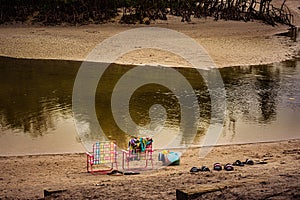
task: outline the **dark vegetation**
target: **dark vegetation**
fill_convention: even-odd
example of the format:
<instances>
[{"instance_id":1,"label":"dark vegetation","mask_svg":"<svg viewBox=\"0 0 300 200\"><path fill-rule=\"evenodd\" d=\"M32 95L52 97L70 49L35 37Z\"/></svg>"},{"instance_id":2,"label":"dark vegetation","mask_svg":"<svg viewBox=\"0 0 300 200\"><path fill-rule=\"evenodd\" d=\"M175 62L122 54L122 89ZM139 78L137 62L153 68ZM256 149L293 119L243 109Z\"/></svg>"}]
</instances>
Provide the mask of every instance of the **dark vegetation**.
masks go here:
<instances>
[{"instance_id":1,"label":"dark vegetation","mask_svg":"<svg viewBox=\"0 0 300 200\"><path fill-rule=\"evenodd\" d=\"M261 20L266 23L272 25L279 23L290 25L293 23L293 17L285 3L286 0L283 0L281 8L274 7L271 3L271 0L0 0L0 24L17 22L34 24L53 25L69 24L72 25L95 24L111 22L116 20L116 16L121 15L119 23L141 23L150 24L151 21L158 19L167 20L167 15L171 15L180 16L182 22L190 22L193 18L212 17L216 20L222 19L225 20L241 20L246 21L257 20Z\"/></svg>"}]
</instances>

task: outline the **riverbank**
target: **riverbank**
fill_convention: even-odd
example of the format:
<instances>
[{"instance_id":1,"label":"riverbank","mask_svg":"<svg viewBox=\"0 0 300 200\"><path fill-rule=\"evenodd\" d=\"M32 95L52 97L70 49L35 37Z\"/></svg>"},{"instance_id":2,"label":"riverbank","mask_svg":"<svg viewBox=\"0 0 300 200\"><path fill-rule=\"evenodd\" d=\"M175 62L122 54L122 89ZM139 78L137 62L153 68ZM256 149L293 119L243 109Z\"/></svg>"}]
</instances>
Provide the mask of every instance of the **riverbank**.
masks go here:
<instances>
[{"instance_id":1,"label":"riverbank","mask_svg":"<svg viewBox=\"0 0 300 200\"><path fill-rule=\"evenodd\" d=\"M274 27L258 22L216 21L210 18L204 19L193 19L192 23L181 23L179 18L170 15L168 21L157 21L149 26L167 28L172 29L185 34L193 39L203 46L218 67L264 64L274 63L293 58L299 56L299 42L294 42L286 37L275 35L287 31L288 27L283 25L279 25ZM133 28L144 27L149 27L145 25L131 25L113 24L91 25L76 27L49 27L33 26L13 24L14 25L2 25L0 29L0 55L5 56L23 58L53 59L74 60L84 60L87 55L100 43L104 40L116 34ZM133 64L157 64L173 66L191 66L185 60L168 52L151 49L146 49L142 50L136 50L129 53L118 59L118 63Z\"/></svg>"},{"instance_id":2,"label":"riverbank","mask_svg":"<svg viewBox=\"0 0 300 200\"><path fill-rule=\"evenodd\" d=\"M199 149L190 149L182 156L180 165L166 167L159 170L144 173L134 176L126 176L92 175L86 172L85 166L86 158L84 154L52 155L7 157L0 157L0 185L1 189L0 196L1 199L39 199L44 197L43 190L64 190L63 192L55 194L46 198L73 199L165 199L176 199L176 189L183 190L193 190L196 192L208 186L215 188L219 187L224 189L202 195L199 199L218 199L222 198L229 199L266 199L270 198L283 199L298 199L300 196L299 173L300 161L300 140L291 140L288 141L240 145L220 146L216 147L204 158L199 158ZM219 162L223 164L235 162L238 159L244 161L251 158L255 163L254 165L246 165L242 167L235 166L233 171L223 171L199 172L193 175L189 171L193 166L200 167L204 164L211 169L214 162ZM257 161L264 161L265 164L258 164Z\"/></svg>"},{"instance_id":3,"label":"riverbank","mask_svg":"<svg viewBox=\"0 0 300 200\"><path fill-rule=\"evenodd\" d=\"M280 142L224 146L215 147L205 158L198 158L199 149L188 150L182 157L180 166L169 167L135 176L124 176L92 175L85 172L86 158L84 154L41 155L0 157L0 199L40 199L44 197L43 190L66 190L56 195L61 199L176 199L176 189L184 190L191 189L197 190L208 185L215 188L224 188L204 195L201 198L212 199L266 199L270 198L285 199L300 199L299 177L300 157L300 139ZM193 19L191 23L181 23L179 18L172 17L167 21L157 21L149 26L168 28L184 33L194 39L205 48L218 67L262 64L278 62L291 59L299 55L299 42L293 42L289 38L275 35L287 31L287 26L279 25L274 27L258 22L214 21L210 19ZM92 25L76 27L50 27L13 24L0 26L0 55L12 57L25 58L76 60L82 60L102 41L120 32L139 27L149 27L144 25L130 25L112 24ZM117 62L129 64L160 64L174 66L186 66L190 65L180 58L172 54L151 49L134 51L120 58ZM229 172L223 170L219 172L214 171L194 174L190 174L189 169L194 166L199 167L205 165L212 169L213 163L218 162L224 164L233 162L238 159L244 161L248 158L257 161L268 162L264 164L247 165L243 167L235 167L235 171ZM299 25L299 14L295 23Z\"/></svg>"}]
</instances>

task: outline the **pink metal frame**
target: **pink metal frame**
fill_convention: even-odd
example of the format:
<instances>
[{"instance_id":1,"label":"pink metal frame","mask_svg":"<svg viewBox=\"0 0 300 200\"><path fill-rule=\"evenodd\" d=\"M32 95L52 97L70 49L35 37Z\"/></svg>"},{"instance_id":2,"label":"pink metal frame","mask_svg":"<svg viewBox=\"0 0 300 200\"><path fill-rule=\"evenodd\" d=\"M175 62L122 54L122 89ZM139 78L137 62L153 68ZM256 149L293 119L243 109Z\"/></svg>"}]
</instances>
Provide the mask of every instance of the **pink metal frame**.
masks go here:
<instances>
[{"instance_id":1,"label":"pink metal frame","mask_svg":"<svg viewBox=\"0 0 300 200\"><path fill-rule=\"evenodd\" d=\"M152 147L152 144L148 144L146 148L142 153L140 149L130 150L122 150L123 155L122 164L122 168L125 170L134 170L132 169L144 170L148 168L148 163L150 160L152 169L153 169L153 153L154 151ZM131 162L135 162L135 160L145 160L145 165L137 167L131 168L129 164Z\"/></svg>"},{"instance_id":2,"label":"pink metal frame","mask_svg":"<svg viewBox=\"0 0 300 200\"><path fill-rule=\"evenodd\" d=\"M93 174L96 172L102 173L104 174L109 172L113 170L114 164L117 170L118 169L117 162L117 155L116 144L113 142L97 142L93 145L93 149L92 153L86 152L87 158L87 172L89 172ZM111 167L107 169L102 169L103 165L111 165Z\"/></svg>"}]
</instances>

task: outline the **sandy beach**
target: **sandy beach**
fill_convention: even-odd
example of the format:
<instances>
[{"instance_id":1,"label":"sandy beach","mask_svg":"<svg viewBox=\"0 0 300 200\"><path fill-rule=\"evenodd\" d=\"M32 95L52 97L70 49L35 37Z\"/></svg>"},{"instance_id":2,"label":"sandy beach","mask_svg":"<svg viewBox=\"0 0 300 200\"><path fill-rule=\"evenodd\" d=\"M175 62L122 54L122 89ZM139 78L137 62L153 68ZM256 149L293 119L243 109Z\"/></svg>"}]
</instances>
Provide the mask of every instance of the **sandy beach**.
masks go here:
<instances>
[{"instance_id":1,"label":"sandy beach","mask_svg":"<svg viewBox=\"0 0 300 200\"><path fill-rule=\"evenodd\" d=\"M86 156L82 154L54 155L7 157L0 157L1 170L0 183L1 190L0 195L0 199L40 199L44 197L44 190L53 191L64 191L47 196L45 199L146 199L176 199L176 189L183 191L192 191L195 195L207 187L215 189L217 191L203 194L194 199L299 199L300 195L299 173L300 161L300 140L292 140L273 143L265 143L241 145L223 146L216 147L204 158L199 158L199 149L189 149L182 157L179 166L169 166L158 170L146 172L139 175L125 175L121 176L103 175L94 175L87 173L85 168ZM233 171L213 171L213 164L217 162L223 164L235 162L237 159L244 161L251 158L255 165L235 166ZM203 165L210 167L211 172L204 172L190 173L190 169L194 166L199 168ZM119 170L123 170L119 165Z\"/></svg>"},{"instance_id":2,"label":"sandy beach","mask_svg":"<svg viewBox=\"0 0 300 200\"><path fill-rule=\"evenodd\" d=\"M216 190L194 198L197 199L300 199L300 140L290 140L277 142L213 147L212 151L204 158L199 158L199 149L190 149L182 156L180 166L171 166L133 176L126 176L92 175L86 172L86 154L37 155L0 157L0 199L44 199L44 190L56 191L60 189L64 191L45 197L45 199L150 199L176 199L176 189L183 191L193 190L195 194L208 186ZM211 18L203 19L192 19L192 23L181 23L179 18L169 17L168 21L156 21L149 26L167 28L186 34L203 46L218 67L264 64L299 58L300 52L299 40L295 42L286 37L276 35L287 31L289 27L284 25L270 26L257 21L250 22L224 21L215 21ZM112 24L92 25L73 27L55 26L49 27L26 24L0 25L0 55L19 58L77 60L82 61L102 41L116 34L133 28L148 27L144 25L126 25L111 23ZM185 60L168 52L150 49L133 51L118 59L118 63L135 64L158 64L174 66L190 66ZM213 163L220 162L221 164L232 163L238 159L242 161L252 159L256 164L239 167L234 167L234 171L229 172L224 170L220 171L202 172L192 174L188 171L194 166L199 167L205 165L212 169ZM300 26L300 13L298 0L292 0L287 3L294 15L295 25ZM266 164L258 164L261 160Z\"/></svg>"}]
</instances>

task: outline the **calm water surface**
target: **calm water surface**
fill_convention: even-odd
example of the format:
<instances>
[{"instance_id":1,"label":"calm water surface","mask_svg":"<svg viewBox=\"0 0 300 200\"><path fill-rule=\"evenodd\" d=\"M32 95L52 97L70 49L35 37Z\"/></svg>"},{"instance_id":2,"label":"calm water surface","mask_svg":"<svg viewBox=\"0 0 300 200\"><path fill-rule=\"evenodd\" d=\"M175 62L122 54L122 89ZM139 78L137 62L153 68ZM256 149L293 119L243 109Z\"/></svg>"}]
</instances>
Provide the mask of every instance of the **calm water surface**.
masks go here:
<instances>
[{"instance_id":1,"label":"calm water surface","mask_svg":"<svg viewBox=\"0 0 300 200\"><path fill-rule=\"evenodd\" d=\"M72 109L72 94L75 78L81 63L73 61L33 60L0 58L0 155L15 155L49 153L76 152L81 152L85 150L80 141L90 142L102 138L89 121L88 116L82 115L80 120L82 130L86 130L84 135L78 135L75 126ZM277 64L260 66L238 67L231 67L220 69L226 90L227 110L225 117L223 131L217 144L258 142L263 141L273 141L296 138L300 138L300 61L288 61ZM174 137L177 132L181 117L180 112L180 105L175 95L166 87L156 84L148 84L137 89L131 97L129 107L132 120L141 127L150 123L149 110L151 106L159 104L165 109L166 115L163 127L157 118L158 125L154 128L161 128L166 138L156 141L157 148L162 147L167 138ZM115 85L124 74L136 66L111 65L105 72L99 82L95 100L96 106L97 119L104 132L106 137L117 141L120 146L125 148L129 136L134 135L136 130L129 128L120 128L115 121L111 109L111 95ZM207 88L202 79L195 69L174 68L188 80L193 88L198 99L200 111L200 120L196 137L192 138L195 145L199 144L205 134L210 121L211 102ZM183 144L189 141L189 134L183 134L177 139L179 144ZM143 79L143 77L131 77L137 79ZM182 89L178 83L178 90ZM119 112L122 116L122 107Z\"/></svg>"}]
</instances>

